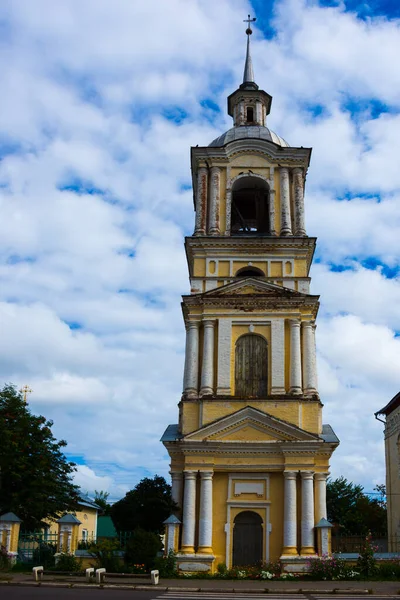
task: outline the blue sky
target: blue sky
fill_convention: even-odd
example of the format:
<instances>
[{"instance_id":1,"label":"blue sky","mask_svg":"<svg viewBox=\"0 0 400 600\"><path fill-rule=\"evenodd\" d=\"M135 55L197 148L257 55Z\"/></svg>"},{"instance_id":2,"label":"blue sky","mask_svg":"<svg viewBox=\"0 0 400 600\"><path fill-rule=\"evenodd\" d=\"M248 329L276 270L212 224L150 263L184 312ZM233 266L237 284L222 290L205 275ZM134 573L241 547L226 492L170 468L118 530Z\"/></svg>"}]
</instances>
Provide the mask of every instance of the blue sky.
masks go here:
<instances>
[{"instance_id":1,"label":"blue sky","mask_svg":"<svg viewBox=\"0 0 400 600\"><path fill-rule=\"evenodd\" d=\"M400 74L396 59L400 42L400 10L396 2L308 2L304 0L260 1L152 0L135 4L122 0L66 0L60 5L48 0L5 0L0 7L0 50L2 89L0 100L0 381L31 386L30 407L54 420L54 433L68 441L68 453L78 464L77 482L87 491L106 489L117 499L146 475L168 475L168 460L159 439L167 424L177 420L183 368L184 332L179 296L189 290L182 238L193 231L194 216L190 179L190 145L206 145L232 125L226 111L226 98L241 82L246 41L243 20L249 12L257 17L252 40L256 82L274 97L268 125L292 145L314 148L306 188L307 231L319 239L313 272L313 292L322 294L317 333L320 393L324 404L324 421L331 423L342 441L332 461L332 477L342 475L370 489L384 481L383 427L372 417L400 388L400 286L399 282L400 182L397 147L400 136Z\"/></svg>"}]
</instances>

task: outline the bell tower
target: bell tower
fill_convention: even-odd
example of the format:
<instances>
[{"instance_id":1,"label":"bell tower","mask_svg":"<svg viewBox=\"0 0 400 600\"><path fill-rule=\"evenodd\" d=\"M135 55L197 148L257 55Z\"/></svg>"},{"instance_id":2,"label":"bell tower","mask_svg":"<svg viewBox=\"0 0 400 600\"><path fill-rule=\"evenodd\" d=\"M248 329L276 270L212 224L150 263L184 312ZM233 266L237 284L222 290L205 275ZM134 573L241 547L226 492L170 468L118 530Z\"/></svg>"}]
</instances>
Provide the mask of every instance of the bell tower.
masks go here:
<instances>
[{"instance_id":1,"label":"bell tower","mask_svg":"<svg viewBox=\"0 0 400 600\"><path fill-rule=\"evenodd\" d=\"M233 119L233 127L205 147L192 147L191 156L195 217L194 234L185 240L191 291L183 296L182 307L186 331L186 347L182 397L179 406L179 424L168 426L162 440L170 455L173 496L181 510L174 526L179 528L172 546L177 552L181 571L212 570L223 561L228 567L279 559L299 565L305 556L315 554L314 529L326 520L326 481L330 457L339 441L329 425L322 425L322 404L319 396L316 370L315 325L320 297L310 294L309 272L317 240L305 232L304 187L312 149L293 147L266 126L273 98L255 83L250 49L251 21L248 17L247 46L243 82L228 98L228 113Z\"/></svg>"}]
</instances>

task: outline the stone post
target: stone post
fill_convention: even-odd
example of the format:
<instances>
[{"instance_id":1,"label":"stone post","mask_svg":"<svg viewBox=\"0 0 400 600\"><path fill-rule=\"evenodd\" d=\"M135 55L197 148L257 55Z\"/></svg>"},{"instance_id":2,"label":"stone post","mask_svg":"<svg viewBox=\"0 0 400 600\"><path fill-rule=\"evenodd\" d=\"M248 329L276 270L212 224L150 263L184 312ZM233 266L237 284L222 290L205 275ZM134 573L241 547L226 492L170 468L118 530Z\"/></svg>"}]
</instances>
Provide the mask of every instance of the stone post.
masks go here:
<instances>
[{"instance_id":1,"label":"stone post","mask_svg":"<svg viewBox=\"0 0 400 600\"><path fill-rule=\"evenodd\" d=\"M183 474L182 472L170 471L172 484L171 487L172 498L176 504L180 507L182 506L182 494Z\"/></svg>"},{"instance_id":2,"label":"stone post","mask_svg":"<svg viewBox=\"0 0 400 600\"><path fill-rule=\"evenodd\" d=\"M181 521L174 515L172 515L162 523L165 525L165 534L164 555L167 556L170 551L177 552L178 548L179 532L179 528Z\"/></svg>"},{"instance_id":3,"label":"stone post","mask_svg":"<svg viewBox=\"0 0 400 600\"><path fill-rule=\"evenodd\" d=\"M214 392L214 335L215 321L211 320L205 320L203 323L204 330L203 345L203 354L201 378L201 383L200 396L211 396Z\"/></svg>"},{"instance_id":4,"label":"stone post","mask_svg":"<svg viewBox=\"0 0 400 600\"><path fill-rule=\"evenodd\" d=\"M198 552L203 553L212 554L212 516L213 518L212 509L212 485L213 471L200 471L201 484L200 493L200 507L199 530L199 545Z\"/></svg>"},{"instance_id":5,"label":"stone post","mask_svg":"<svg viewBox=\"0 0 400 600\"><path fill-rule=\"evenodd\" d=\"M195 540L195 527L196 505L196 487L197 471L184 471L185 484L184 487L183 518L183 522L182 541L181 552L185 554L191 554L195 552L194 546Z\"/></svg>"},{"instance_id":6,"label":"stone post","mask_svg":"<svg viewBox=\"0 0 400 600\"><path fill-rule=\"evenodd\" d=\"M310 395L311 394L317 394L316 383L316 366L315 345L315 341L313 327L314 323L310 321L302 321L302 328L303 364L303 388L304 394Z\"/></svg>"},{"instance_id":7,"label":"stone post","mask_svg":"<svg viewBox=\"0 0 400 600\"><path fill-rule=\"evenodd\" d=\"M205 167L199 167L197 174L196 204L195 235L206 235L207 213L208 169Z\"/></svg>"},{"instance_id":8,"label":"stone post","mask_svg":"<svg viewBox=\"0 0 400 600\"><path fill-rule=\"evenodd\" d=\"M0 516L0 543L5 546L7 552L10 558L11 563L13 566L16 562L18 554L18 550L19 538L21 519L11 512L9 512Z\"/></svg>"},{"instance_id":9,"label":"stone post","mask_svg":"<svg viewBox=\"0 0 400 600\"><path fill-rule=\"evenodd\" d=\"M208 233L211 235L219 235L220 231L219 215L220 209L220 179L221 171L219 167L213 166L210 170L209 212L209 229Z\"/></svg>"},{"instance_id":10,"label":"stone post","mask_svg":"<svg viewBox=\"0 0 400 600\"><path fill-rule=\"evenodd\" d=\"M314 488L313 481L314 473L310 471L301 471L302 487L302 491L301 495L302 499L301 516L301 555L311 555L315 554L314 541Z\"/></svg>"},{"instance_id":11,"label":"stone post","mask_svg":"<svg viewBox=\"0 0 400 600\"><path fill-rule=\"evenodd\" d=\"M284 521L283 546L282 556L298 556L297 545L297 510L296 506L297 492L296 486L297 480L297 472L293 471L284 471Z\"/></svg>"},{"instance_id":12,"label":"stone post","mask_svg":"<svg viewBox=\"0 0 400 600\"><path fill-rule=\"evenodd\" d=\"M66 514L57 521L59 528L59 553L66 553L73 554L77 548L78 542L78 536L79 526L81 523L74 515L70 514ZM57 555L55 555L56 561L57 559Z\"/></svg>"},{"instance_id":13,"label":"stone post","mask_svg":"<svg viewBox=\"0 0 400 600\"><path fill-rule=\"evenodd\" d=\"M302 394L302 383L301 360L301 346L300 323L299 319L292 319L290 322L290 385L289 394Z\"/></svg>"},{"instance_id":14,"label":"stone post","mask_svg":"<svg viewBox=\"0 0 400 600\"><path fill-rule=\"evenodd\" d=\"M292 170L293 176L294 189L295 225L295 235L302 236L306 235L304 219L304 184L303 169L297 167Z\"/></svg>"},{"instance_id":15,"label":"stone post","mask_svg":"<svg viewBox=\"0 0 400 600\"><path fill-rule=\"evenodd\" d=\"M199 354L199 321L189 321L187 325L186 334L186 339L185 360L183 390L185 395L188 397L197 397L198 391L198 376Z\"/></svg>"},{"instance_id":16,"label":"stone post","mask_svg":"<svg viewBox=\"0 0 400 600\"><path fill-rule=\"evenodd\" d=\"M281 224L280 235L283 236L292 235L291 223L290 204L290 194L289 175L289 171L287 167L280 167L280 190L281 212Z\"/></svg>"}]
</instances>

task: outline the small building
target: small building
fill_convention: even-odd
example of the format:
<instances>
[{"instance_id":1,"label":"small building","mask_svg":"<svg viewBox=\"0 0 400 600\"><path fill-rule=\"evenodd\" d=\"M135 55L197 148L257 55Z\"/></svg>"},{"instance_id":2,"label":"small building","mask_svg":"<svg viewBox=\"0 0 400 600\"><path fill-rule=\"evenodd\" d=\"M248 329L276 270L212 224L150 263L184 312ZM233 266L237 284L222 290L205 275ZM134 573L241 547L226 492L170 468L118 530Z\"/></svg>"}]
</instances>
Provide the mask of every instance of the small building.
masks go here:
<instances>
[{"instance_id":1,"label":"small building","mask_svg":"<svg viewBox=\"0 0 400 600\"><path fill-rule=\"evenodd\" d=\"M400 441L400 393L399 391L385 407L375 413L375 417L383 422L385 426L384 432L385 442L386 480L387 506L388 530L388 548L389 552L399 551L400 547ZM384 415L385 420L379 419L379 415Z\"/></svg>"},{"instance_id":2,"label":"small building","mask_svg":"<svg viewBox=\"0 0 400 600\"><path fill-rule=\"evenodd\" d=\"M96 541L97 536L98 514L101 509L88 495L81 494L78 501L78 510L75 511L74 515L80 522L78 530L78 540L81 542L86 542ZM49 525L47 531L50 534L58 534L58 522L52 521Z\"/></svg>"}]
</instances>

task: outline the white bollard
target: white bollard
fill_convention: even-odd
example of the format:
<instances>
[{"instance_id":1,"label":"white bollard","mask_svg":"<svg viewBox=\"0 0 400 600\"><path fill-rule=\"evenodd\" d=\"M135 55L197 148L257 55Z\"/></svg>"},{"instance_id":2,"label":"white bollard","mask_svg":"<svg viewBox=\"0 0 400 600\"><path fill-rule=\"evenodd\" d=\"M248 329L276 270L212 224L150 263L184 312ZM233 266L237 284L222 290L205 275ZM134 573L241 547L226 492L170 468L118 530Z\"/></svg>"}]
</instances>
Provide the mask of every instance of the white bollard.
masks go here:
<instances>
[{"instance_id":1,"label":"white bollard","mask_svg":"<svg viewBox=\"0 0 400 600\"><path fill-rule=\"evenodd\" d=\"M90 582L93 576L94 578L94 572L95 570L92 566L91 568L87 568L85 572L86 582L90 583Z\"/></svg>"},{"instance_id":2,"label":"white bollard","mask_svg":"<svg viewBox=\"0 0 400 600\"><path fill-rule=\"evenodd\" d=\"M152 570L151 573L151 584L154 585L158 585L159 583L159 571L157 570Z\"/></svg>"},{"instance_id":3,"label":"white bollard","mask_svg":"<svg viewBox=\"0 0 400 600\"><path fill-rule=\"evenodd\" d=\"M101 568L96 570L96 583L98 584L102 584L104 581L106 570L105 568Z\"/></svg>"},{"instance_id":4,"label":"white bollard","mask_svg":"<svg viewBox=\"0 0 400 600\"><path fill-rule=\"evenodd\" d=\"M36 568L35 566L32 570L34 577L35 581L42 581L43 575L44 566L38 566Z\"/></svg>"}]
</instances>

